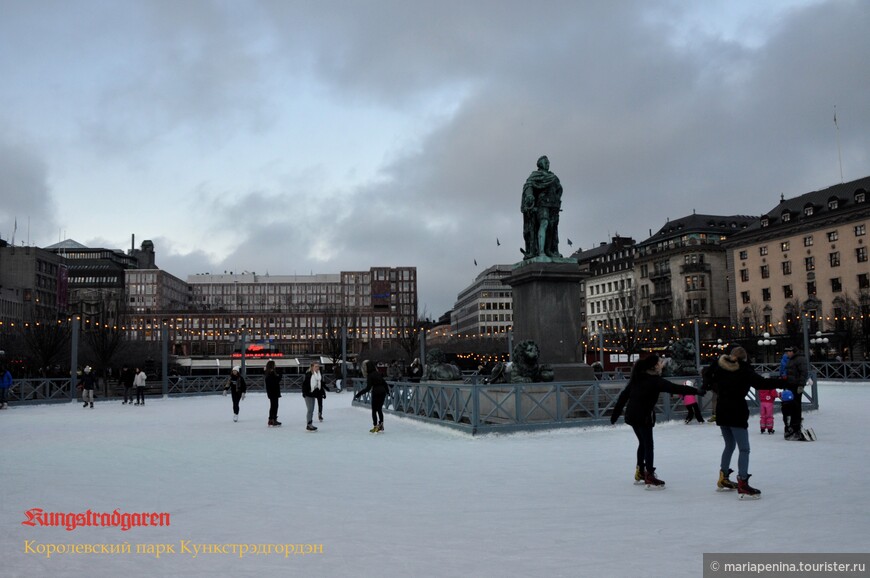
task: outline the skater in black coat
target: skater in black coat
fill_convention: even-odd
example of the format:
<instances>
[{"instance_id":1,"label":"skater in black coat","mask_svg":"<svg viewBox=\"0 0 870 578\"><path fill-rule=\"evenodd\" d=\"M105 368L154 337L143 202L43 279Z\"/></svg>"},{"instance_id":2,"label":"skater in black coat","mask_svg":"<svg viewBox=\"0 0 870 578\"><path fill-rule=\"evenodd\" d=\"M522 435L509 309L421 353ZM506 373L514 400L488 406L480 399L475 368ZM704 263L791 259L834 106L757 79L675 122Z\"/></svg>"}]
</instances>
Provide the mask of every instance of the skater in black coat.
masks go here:
<instances>
[{"instance_id":1,"label":"skater in black coat","mask_svg":"<svg viewBox=\"0 0 870 578\"><path fill-rule=\"evenodd\" d=\"M281 396L280 387L280 377L276 371L275 361L270 359L266 365L264 378L266 391L270 404L268 422L268 426L279 426L282 424L277 419L279 400Z\"/></svg>"},{"instance_id":2,"label":"skater in black coat","mask_svg":"<svg viewBox=\"0 0 870 578\"><path fill-rule=\"evenodd\" d=\"M625 422L632 427L638 439L637 460L635 483L644 483L651 488L663 488L665 483L655 476L653 428L656 420L655 407L661 393L699 395L698 390L694 387L672 383L660 376L664 361L654 354L636 362L628 383L618 397L610 422L615 424L627 403L625 414Z\"/></svg>"},{"instance_id":3,"label":"skater in black coat","mask_svg":"<svg viewBox=\"0 0 870 578\"><path fill-rule=\"evenodd\" d=\"M369 432L375 433L384 431L383 423L384 419L383 408L389 389L389 385L378 372L374 363L367 359L363 364L363 374L366 378L367 384L363 390L354 395L354 399L358 399L367 392L371 391L371 408L374 427Z\"/></svg>"},{"instance_id":4,"label":"skater in black coat","mask_svg":"<svg viewBox=\"0 0 870 578\"><path fill-rule=\"evenodd\" d=\"M786 384L782 387L792 392L794 398L790 401L783 401L781 407L784 424L784 436L786 440L795 441L803 441L804 437L802 433L802 410L801 403L803 391L808 379L807 360L803 353L795 348L791 348L789 354L790 358L786 365Z\"/></svg>"},{"instance_id":5,"label":"skater in black coat","mask_svg":"<svg viewBox=\"0 0 870 578\"><path fill-rule=\"evenodd\" d=\"M315 361L311 363L303 379L302 392L306 404L307 412L307 422L306 431L312 432L317 431L317 427L313 426L313 415L315 403L320 404L319 415L322 422L322 400L325 395L325 384L320 371L320 363Z\"/></svg>"},{"instance_id":6,"label":"skater in black coat","mask_svg":"<svg viewBox=\"0 0 870 578\"><path fill-rule=\"evenodd\" d=\"M231 393L233 405L233 421L237 423L239 415L239 405L240 401L244 400L246 391L246 383L244 377L241 375L239 366L234 366L224 388L224 396L228 391Z\"/></svg>"},{"instance_id":7,"label":"skater in black coat","mask_svg":"<svg viewBox=\"0 0 870 578\"><path fill-rule=\"evenodd\" d=\"M782 380L765 378L757 373L748 361L748 356L745 348L737 346L727 355L722 355L711 369L710 380L718 395L716 422L720 428L725 444L720 462L720 470L717 489L721 491L737 489L742 497L760 497L761 492L748 484L748 472L750 448L748 433L749 410L746 398L750 388L758 390L774 390L782 385ZM730 463L736 445L738 449L738 482L736 486L729 478L731 472Z\"/></svg>"}]
</instances>

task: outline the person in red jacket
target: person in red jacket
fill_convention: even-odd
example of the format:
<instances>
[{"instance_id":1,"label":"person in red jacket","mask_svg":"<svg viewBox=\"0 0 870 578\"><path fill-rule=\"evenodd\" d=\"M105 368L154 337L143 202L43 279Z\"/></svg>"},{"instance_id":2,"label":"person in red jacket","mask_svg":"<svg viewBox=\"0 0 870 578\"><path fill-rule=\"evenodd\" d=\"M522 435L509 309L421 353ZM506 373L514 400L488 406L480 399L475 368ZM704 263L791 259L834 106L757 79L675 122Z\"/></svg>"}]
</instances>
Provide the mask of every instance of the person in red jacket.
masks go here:
<instances>
[{"instance_id":1,"label":"person in red jacket","mask_svg":"<svg viewBox=\"0 0 870 578\"><path fill-rule=\"evenodd\" d=\"M766 430L768 434L774 434L774 400L780 397L778 390L758 390L758 400L760 404L760 430L763 435Z\"/></svg>"}]
</instances>

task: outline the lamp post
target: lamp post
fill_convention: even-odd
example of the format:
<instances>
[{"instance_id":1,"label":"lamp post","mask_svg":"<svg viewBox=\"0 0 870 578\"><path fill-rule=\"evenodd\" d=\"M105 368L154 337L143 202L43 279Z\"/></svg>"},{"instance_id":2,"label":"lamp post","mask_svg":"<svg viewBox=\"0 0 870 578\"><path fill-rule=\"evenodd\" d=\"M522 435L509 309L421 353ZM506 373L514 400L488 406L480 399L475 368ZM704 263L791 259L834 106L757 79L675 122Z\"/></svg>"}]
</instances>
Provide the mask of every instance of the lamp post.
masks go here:
<instances>
[{"instance_id":1,"label":"lamp post","mask_svg":"<svg viewBox=\"0 0 870 578\"><path fill-rule=\"evenodd\" d=\"M604 340L603 332L599 332L590 334L592 339L596 339L597 337L598 343L598 347L599 353L598 360L603 370L604 364L604 349L603 338Z\"/></svg>"},{"instance_id":2,"label":"lamp post","mask_svg":"<svg viewBox=\"0 0 870 578\"><path fill-rule=\"evenodd\" d=\"M829 342L829 340L827 337L823 337L821 331L817 331L814 338L810 339L810 343L814 346L818 346L818 353L821 358L823 349L826 349Z\"/></svg>"},{"instance_id":3,"label":"lamp post","mask_svg":"<svg viewBox=\"0 0 870 578\"><path fill-rule=\"evenodd\" d=\"M765 363L769 363L769 351L771 346L775 346L777 343L775 339L771 339L770 333L766 332L762 336L763 338L757 341L758 346L763 348L764 354Z\"/></svg>"}]
</instances>

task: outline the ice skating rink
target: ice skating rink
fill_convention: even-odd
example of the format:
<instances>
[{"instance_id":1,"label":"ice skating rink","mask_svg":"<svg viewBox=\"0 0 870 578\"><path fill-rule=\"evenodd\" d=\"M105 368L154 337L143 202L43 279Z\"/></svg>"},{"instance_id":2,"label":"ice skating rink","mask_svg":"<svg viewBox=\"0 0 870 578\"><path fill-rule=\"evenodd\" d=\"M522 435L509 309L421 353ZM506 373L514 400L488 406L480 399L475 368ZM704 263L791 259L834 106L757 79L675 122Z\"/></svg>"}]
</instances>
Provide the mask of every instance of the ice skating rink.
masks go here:
<instances>
[{"instance_id":1,"label":"ice skating rink","mask_svg":"<svg viewBox=\"0 0 870 578\"><path fill-rule=\"evenodd\" d=\"M253 393L242 404L239 423L233 423L230 398L218 396L149 400L144 407L127 407L116 401L98 402L92 411L75 404L14 407L0 413L0 573L4 576L343 576L366 577L447 576L701 576L703 552L866 552L870 543L870 502L867 498L870 384L820 383L820 411L805 413L806 425L814 428L820 440L814 443L784 442L777 412L777 435L759 435L756 415L750 421L752 484L763 491L761 501L739 501L736 494L714 492L722 443L717 426L670 423L655 427L656 465L667 491L653 493L633 484L635 438L628 425L472 438L448 429L387 415L384 435L369 434L370 411L351 407L350 393L328 395L320 432L305 433L305 406L298 392L281 397L280 428L267 428L268 399ZM169 526L61 528L23 525L34 508L61 513L169 513ZM287 544L323 550L308 555L242 552L242 548ZM157 557L157 545L173 548Z\"/></svg>"}]
</instances>

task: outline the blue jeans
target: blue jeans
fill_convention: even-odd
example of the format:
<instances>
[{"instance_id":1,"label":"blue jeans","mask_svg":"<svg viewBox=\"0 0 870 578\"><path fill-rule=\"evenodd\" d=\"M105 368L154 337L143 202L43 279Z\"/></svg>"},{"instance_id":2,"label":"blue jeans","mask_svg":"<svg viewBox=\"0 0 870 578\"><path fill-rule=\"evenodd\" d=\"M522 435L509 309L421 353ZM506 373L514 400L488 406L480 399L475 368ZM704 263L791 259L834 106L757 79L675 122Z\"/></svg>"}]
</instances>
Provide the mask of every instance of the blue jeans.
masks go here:
<instances>
[{"instance_id":1,"label":"blue jeans","mask_svg":"<svg viewBox=\"0 0 870 578\"><path fill-rule=\"evenodd\" d=\"M725 446L721 458L720 469L727 474L730 467L731 459L736 445L739 451L738 458L738 478L746 479L748 475L748 470L750 447L748 429L734 427L720 426L721 433L725 442Z\"/></svg>"}]
</instances>

